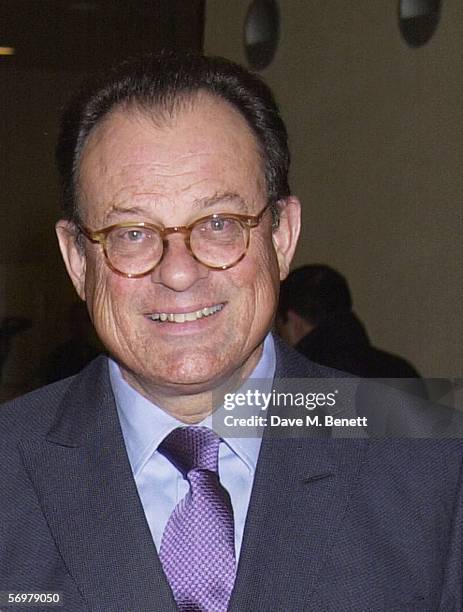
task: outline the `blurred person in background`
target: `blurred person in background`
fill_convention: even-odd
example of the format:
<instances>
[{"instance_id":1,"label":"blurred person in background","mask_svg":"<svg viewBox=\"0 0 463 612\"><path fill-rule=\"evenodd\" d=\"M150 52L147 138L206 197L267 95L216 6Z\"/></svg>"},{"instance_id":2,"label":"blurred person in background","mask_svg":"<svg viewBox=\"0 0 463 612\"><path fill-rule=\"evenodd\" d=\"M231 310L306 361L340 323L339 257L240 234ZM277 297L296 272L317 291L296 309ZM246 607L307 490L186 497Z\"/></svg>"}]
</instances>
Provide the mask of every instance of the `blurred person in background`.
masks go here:
<instances>
[{"instance_id":1,"label":"blurred person in background","mask_svg":"<svg viewBox=\"0 0 463 612\"><path fill-rule=\"evenodd\" d=\"M372 345L364 325L353 311L352 297L347 281L343 275L328 265L318 264L311 264L294 269L282 283L280 289L280 296L276 320L276 328L281 337L307 358L319 364L367 378L402 379L413 379L405 381L397 381L396 386L425 397L426 393L425 386L415 368L407 361L401 357L387 352Z\"/></svg>"}]
</instances>

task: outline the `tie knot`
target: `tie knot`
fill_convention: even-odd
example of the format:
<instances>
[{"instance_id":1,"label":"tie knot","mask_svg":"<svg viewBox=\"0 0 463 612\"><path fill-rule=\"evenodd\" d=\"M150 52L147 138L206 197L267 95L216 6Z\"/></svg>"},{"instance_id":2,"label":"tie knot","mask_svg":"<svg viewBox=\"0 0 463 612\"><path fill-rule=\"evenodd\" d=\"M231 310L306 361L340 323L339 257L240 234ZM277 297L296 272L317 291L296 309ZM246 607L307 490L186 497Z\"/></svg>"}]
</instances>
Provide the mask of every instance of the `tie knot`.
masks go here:
<instances>
[{"instance_id":1,"label":"tie knot","mask_svg":"<svg viewBox=\"0 0 463 612\"><path fill-rule=\"evenodd\" d=\"M218 455L220 439L213 431L205 427L190 426L177 428L170 433L162 442L158 448L159 452L163 454L185 475L193 469L206 469L217 473L218 467Z\"/></svg>"}]
</instances>

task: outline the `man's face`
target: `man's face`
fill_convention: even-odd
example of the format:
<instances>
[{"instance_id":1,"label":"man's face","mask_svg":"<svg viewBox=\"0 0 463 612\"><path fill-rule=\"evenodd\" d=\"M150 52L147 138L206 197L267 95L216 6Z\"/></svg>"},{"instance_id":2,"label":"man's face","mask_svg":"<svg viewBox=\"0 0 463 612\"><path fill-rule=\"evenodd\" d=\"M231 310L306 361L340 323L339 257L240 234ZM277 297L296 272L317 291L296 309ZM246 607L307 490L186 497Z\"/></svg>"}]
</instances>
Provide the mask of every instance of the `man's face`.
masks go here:
<instances>
[{"instance_id":1,"label":"man's face","mask_svg":"<svg viewBox=\"0 0 463 612\"><path fill-rule=\"evenodd\" d=\"M272 233L270 212L266 212L260 225L252 230L247 256L229 270L212 270L191 257L180 234L169 234L162 259L152 272L140 279L126 278L115 273L106 265L101 246L86 240L82 250L76 245L70 225L63 221L58 223L57 230L64 259L79 295L85 299L98 334L111 355L117 360L127 381L146 395L193 393L212 389L240 370L247 376L258 361L263 340L272 324L280 279L286 276L297 238L299 218L299 204L293 197L283 204L282 222L279 229ZM80 170L80 202L82 222L93 231L119 222L142 221L165 226L187 225L204 215L222 212L256 215L267 204L263 167L256 140L243 118L226 103L207 95L200 95L193 103L159 125L139 111L116 110L94 129L83 149ZM206 317L182 323L153 320L153 314L190 313L217 306L222 309Z\"/></svg>"}]
</instances>

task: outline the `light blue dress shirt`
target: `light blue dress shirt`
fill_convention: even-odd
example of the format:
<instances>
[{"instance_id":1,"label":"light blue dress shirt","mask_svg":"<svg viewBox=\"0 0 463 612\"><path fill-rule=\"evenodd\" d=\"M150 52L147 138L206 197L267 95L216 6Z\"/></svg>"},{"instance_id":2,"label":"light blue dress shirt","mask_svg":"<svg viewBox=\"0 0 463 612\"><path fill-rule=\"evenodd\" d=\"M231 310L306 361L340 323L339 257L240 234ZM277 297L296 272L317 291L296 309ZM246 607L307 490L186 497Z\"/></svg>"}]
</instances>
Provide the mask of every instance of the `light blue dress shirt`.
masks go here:
<instances>
[{"instance_id":1,"label":"light blue dress shirt","mask_svg":"<svg viewBox=\"0 0 463 612\"><path fill-rule=\"evenodd\" d=\"M189 489L188 483L170 461L157 450L159 445L170 432L177 427L185 425L145 398L129 385L122 377L119 367L113 360L109 359L110 379L115 398L125 444L137 488L154 542L159 552L163 531L173 510ZM240 553L245 523L261 441L261 437L223 437L219 449L219 473L220 481L230 494L234 515L236 560ZM270 333L265 339L263 353L250 378L273 381L276 365L276 358L273 338ZM208 417L198 425L211 427L212 418ZM249 414L259 414L259 407L249 407Z\"/></svg>"}]
</instances>

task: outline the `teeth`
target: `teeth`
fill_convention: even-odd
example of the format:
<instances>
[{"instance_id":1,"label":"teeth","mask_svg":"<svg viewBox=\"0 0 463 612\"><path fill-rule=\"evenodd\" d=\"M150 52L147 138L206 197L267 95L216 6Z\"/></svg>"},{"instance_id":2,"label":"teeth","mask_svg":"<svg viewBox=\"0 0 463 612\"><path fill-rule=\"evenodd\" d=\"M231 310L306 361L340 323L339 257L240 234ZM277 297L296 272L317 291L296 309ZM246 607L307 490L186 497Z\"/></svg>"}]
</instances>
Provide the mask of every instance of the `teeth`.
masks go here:
<instances>
[{"instance_id":1,"label":"teeth","mask_svg":"<svg viewBox=\"0 0 463 612\"><path fill-rule=\"evenodd\" d=\"M186 321L194 321L203 317L209 316L223 309L224 304L219 304L210 307L206 307L200 310L186 313L155 313L149 316L153 321L159 321L164 322L166 321L178 323L183 323Z\"/></svg>"}]
</instances>

